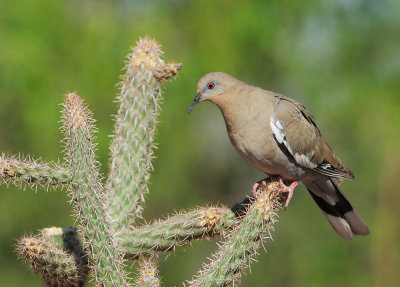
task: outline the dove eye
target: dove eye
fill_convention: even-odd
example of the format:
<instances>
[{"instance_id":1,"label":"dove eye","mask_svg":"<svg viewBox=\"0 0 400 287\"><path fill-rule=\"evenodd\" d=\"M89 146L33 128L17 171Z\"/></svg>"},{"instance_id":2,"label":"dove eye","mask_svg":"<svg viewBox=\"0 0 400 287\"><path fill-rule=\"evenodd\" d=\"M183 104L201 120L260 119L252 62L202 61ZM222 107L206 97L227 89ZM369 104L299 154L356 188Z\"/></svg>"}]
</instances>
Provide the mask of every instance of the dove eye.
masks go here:
<instances>
[{"instance_id":1,"label":"dove eye","mask_svg":"<svg viewBox=\"0 0 400 287\"><path fill-rule=\"evenodd\" d=\"M212 81L207 84L207 89L210 90L214 89L215 87L215 83Z\"/></svg>"}]
</instances>

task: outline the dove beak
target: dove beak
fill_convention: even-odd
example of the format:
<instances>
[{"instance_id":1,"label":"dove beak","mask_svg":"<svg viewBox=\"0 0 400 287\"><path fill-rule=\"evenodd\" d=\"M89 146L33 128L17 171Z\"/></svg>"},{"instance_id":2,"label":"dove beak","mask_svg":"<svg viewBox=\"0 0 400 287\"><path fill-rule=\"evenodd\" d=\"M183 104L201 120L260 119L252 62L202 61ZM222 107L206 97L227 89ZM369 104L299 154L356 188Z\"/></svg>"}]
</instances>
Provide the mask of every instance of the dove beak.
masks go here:
<instances>
[{"instance_id":1,"label":"dove beak","mask_svg":"<svg viewBox=\"0 0 400 287\"><path fill-rule=\"evenodd\" d=\"M200 102L203 99L201 98L203 93L200 93L196 95L196 96L188 108L187 112L188 112L189 115L190 113L196 104Z\"/></svg>"}]
</instances>

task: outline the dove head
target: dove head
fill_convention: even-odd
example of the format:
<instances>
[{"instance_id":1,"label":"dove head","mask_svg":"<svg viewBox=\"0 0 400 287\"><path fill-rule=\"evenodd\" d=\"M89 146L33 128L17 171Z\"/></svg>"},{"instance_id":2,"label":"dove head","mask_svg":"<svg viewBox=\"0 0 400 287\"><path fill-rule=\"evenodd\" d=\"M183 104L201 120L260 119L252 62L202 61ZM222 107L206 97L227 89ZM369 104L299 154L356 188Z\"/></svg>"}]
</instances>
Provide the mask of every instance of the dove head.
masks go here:
<instances>
[{"instance_id":1,"label":"dove head","mask_svg":"<svg viewBox=\"0 0 400 287\"><path fill-rule=\"evenodd\" d=\"M197 85L197 92L196 96L191 104L188 109L189 114L193 108L197 103L205 101L209 101L219 106L225 100L229 93L225 93L236 85L241 82L227 74L220 72L213 72L205 75L200 79Z\"/></svg>"}]
</instances>

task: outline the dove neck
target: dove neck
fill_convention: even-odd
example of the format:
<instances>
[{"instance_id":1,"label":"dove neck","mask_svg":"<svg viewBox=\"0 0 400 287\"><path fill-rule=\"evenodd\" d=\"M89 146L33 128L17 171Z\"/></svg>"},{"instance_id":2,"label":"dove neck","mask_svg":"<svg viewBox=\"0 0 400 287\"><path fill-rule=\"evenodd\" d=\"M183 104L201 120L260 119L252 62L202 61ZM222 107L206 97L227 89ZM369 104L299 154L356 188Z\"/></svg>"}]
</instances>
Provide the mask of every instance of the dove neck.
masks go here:
<instances>
[{"instance_id":1,"label":"dove neck","mask_svg":"<svg viewBox=\"0 0 400 287\"><path fill-rule=\"evenodd\" d=\"M226 91L215 103L219 108L224 118L227 128L229 132L234 132L238 130L248 119L249 115L249 107L246 93L237 87L231 90L231 89Z\"/></svg>"}]
</instances>

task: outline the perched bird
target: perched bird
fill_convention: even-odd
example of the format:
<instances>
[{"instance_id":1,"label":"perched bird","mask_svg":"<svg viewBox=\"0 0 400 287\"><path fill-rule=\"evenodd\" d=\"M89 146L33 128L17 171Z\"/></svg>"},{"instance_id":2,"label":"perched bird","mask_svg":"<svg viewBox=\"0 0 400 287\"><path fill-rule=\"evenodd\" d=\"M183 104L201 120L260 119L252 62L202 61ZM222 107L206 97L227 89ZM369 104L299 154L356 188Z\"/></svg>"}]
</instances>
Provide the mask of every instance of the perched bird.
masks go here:
<instances>
[{"instance_id":1,"label":"perched bird","mask_svg":"<svg viewBox=\"0 0 400 287\"><path fill-rule=\"evenodd\" d=\"M315 122L314 118L304 106L296 101L283 95L245 84L229 75L221 72L214 72L205 75L199 81L197 87L197 94L188 109L188 114L198 102L208 101L214 103L221 111L225 121L230 141L243 159L253 167L270 176L279 176L285 183L290 194L286 206L289 202L294 188L299 181L303 182L314 200L322 211L336 232L345 239L351 240L354 235L369 235L369 229L363 220L343 194L340 185L342 178L354 179L354 175L339 159L325 140Z\"/></svg>"}]
</instances>

